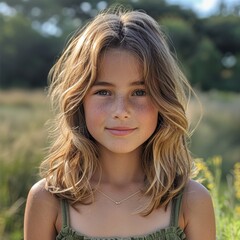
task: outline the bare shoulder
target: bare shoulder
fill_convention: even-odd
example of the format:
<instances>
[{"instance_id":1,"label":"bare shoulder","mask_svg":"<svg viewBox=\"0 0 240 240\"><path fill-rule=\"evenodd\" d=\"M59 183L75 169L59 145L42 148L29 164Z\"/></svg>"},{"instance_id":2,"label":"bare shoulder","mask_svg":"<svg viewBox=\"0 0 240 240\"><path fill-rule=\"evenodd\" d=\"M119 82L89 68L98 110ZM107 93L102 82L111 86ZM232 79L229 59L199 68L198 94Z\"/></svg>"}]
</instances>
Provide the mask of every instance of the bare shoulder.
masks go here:
<instances>
[{"instance_id":1,"label":"bare shoulder","mask_svg":"<svg viewBox=\"0 0 240 240\"><path fill-rule=\"evenodd\" d=\"M28 195L28 199L30 199L40 203L40 202L44 203L48 203L47 205L51 204L52 205L56 205L58 202L57 198L52 194L48 191L46 190L45 185L45 179L43 179L34 184L30 190Z\"/></svg>"},{"instance_id":2,"label":"bare shoulder","mask_svg":"<svg viewBox=\"0 0 240 240\"><path fill-rule=\"evenodd\" d=\"M27 200L27 207L35 208L37 209L40 207L42 211L44 210L49 214L47 215L52 214L56 215L59 209L59 202L57 198L51 193L45 189L45 182L44 178L33 185L29 192Z\"/></svg>"},{"instance_id":3,"label":"bare shoulder","mask_svg":"<svg viewBox=\"0 0 240 240\"><path fill-rule=\"evenodd\" d=\"M188 239L198 240L199 239L215 239L215 219L213 205L211 196L208 190L201 184L193 180L190 180L187 185L184 191L183 200L183 205L182 207L185 225L185 230Z\"/></svg>"},{"instance_id":4,"label":"bare shoulder","mask_svg":"<svg viewBox=\"0 0 240 240\"><path fill-rule=\"evenodd\" d=\"M183 208L186 221L187 219L188 221L191 217L193 213L194 215L197 211L201 211L208 208L212 207L212 201L211 196L208 190L201 184L193 180L190 180L185 188L183 198Z\"/></svg>"},{"instance_id":5,"label":"bare shoulder","mask_svg":"<svg viewBox=\"0 0 240 240\"><path fill-rule=\"evenodd\" d=\"M201 184L200 183L193 180L190 180L186 186L185 189L184 193L184 197L187 202L192 204L193 203L197 204L203 201L211 201L211 197L209 191Z\"/></svg>"},{"instance_id":6,"label":"bare shoulder","mask_svg":"<svg viewBox=\"0 0 240 240\"><path fill-rule=\"evenodd\" d=\"M29 192L26 205L24 220L24 239L53 239L56 235L56 222L58 217L60 205L58 199L52 194L45 189L45 180L41 180L33 185Z\"/></svg>"}]
</instances>

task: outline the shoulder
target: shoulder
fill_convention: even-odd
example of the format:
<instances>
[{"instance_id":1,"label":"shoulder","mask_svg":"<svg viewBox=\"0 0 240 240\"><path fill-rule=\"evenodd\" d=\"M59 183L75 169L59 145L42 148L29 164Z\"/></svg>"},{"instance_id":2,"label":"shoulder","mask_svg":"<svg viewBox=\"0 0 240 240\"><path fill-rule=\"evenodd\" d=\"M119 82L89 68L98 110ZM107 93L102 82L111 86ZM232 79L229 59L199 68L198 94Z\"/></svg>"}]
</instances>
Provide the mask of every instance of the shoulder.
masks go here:
<instances>
[{"instance_id":1,"label":"shoulder","mask_svg":"<svg viewBox=\"0 0 240 240\"><path fill-rule=\"evenodd\" d=\"M43 179L33 185L28 194L25 212L24 221L24 233L25 239L51 239L55 236L56 232L56 222L59 214L60 204L58 199L52 194L45 189L45 180Z\"/></svg>"},{"instance_id":2,"label":"shoulder","mask_svg":"<svg viewBox=\"0 0 240 240\"><path fill-rule=\"evenodd\" d=\"M186 186L184 190L183 197L183 210L185 217L186 220L189 220L193 214L194 214L212 206L212 201L211 196L208 190L201 184L193 180L190 180Z\"/></svg>"},{"instance_id":3,"label":"shoulder","mask_svg":"<svg viewBox=\"0 0 240 240\"><path fill-rule=\"evenodd\" d=\"M184 221L185 229L188 239L215 239L215 221L213 205L211 196L208 190L201 184L191 179L186 186L183 195L183 202L182 209ZM202 236L200 237L197 236Z\"/></svg>"},{"instance_id":4,"label":"shoulder","mask_svg":"<svg viewBox=\"0 0 240 240\"><path fill-rule=\"evenodd\" d=\"M46 190L45 185L45 179L42 179L33 185L29 192L27 201L32 204L37 205L42 205L42 207L47 208L51 208L51 210L53 206L53 211L58 209L59 202L58 200L53 194Z\"/></svg>"},{"instance_id":5,"label":"shoulder","mask_svg":"<svg viewBox=\"0 0 240 240\"><path fill-rule=\"evenodd\" d=\"M203 201L211 201L211 197L209 192L202 184L198 182L193 180L189 180L189 181L186 186L184 190L184 195L185 203L191 204L193 203L198 204Z\"/></svg>"}]
</instances>

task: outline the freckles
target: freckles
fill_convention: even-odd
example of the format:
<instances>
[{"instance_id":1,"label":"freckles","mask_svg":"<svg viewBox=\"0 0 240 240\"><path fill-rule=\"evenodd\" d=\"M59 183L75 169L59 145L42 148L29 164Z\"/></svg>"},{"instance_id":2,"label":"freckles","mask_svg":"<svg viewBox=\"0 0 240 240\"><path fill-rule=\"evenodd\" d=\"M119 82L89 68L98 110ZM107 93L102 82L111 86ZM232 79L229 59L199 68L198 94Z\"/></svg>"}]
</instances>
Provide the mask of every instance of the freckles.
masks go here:
<instances>
[{"instance_id":1,"label":"freckles","mask_svg":"<svg viewBox=\"0 0 240 240\"><path fill-rule=\"evenodd\" d=\"M144 104L136 103L135 105L134 103L134 108L137 112L142 113L148 111L148 106L147 108L146 104Z\"/></svg>"},{"instance_id":2,"label":"freckles","mask_svg":"<svg viewBox=\"0 0 240 240\"><path fill-rule=\"evenodd\" d=\"M139 103L134 103L134 108L137 112L142 113L152 113L156 112L157 115L157 111L156 108L152 105L154 104L149 103L145 103L137 102Z\"/></svg>"},{"instance_id":3,"label":"freckles","mask_svg":"<svg viewBox=\"0 0 240 240\"><path fill-rule=\"evenodd\" d=\"M110 106L109 101L99 101L95 103L92 107L93 107L92 110L93 111L95 116L103 115L104 114L105 116Z\"/></svg>"},{"instance_id":4,"label":"freckles","mask_svg":"<svg viewBox=\"0 0 240 240\"><path fill-rule=\"evenodd\" d=\"M106 109L109 109L110 105L111 107L110 101L100 101L96 104L96 108L100 111L98 112L106 112Z\"/></svg>"}]
</instances>

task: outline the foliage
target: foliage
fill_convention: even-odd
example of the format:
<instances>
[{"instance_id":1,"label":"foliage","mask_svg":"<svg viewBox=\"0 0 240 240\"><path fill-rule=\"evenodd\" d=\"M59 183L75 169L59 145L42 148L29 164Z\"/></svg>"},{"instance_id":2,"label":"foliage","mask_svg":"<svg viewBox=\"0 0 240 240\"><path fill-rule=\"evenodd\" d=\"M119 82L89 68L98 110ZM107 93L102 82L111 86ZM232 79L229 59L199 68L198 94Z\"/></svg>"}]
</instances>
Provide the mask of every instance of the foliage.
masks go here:
<instances>
[{"instance_id":1,"label":"foliage","mask_svg":"<svg viewBox=\"0 0 240 240\"><path fill-rule=\"evenodd\" d=\"M211 17L205 20L203 26L204 24L204 29L206 34L215 44L218 49L224 53L229 52L234 53L238 53L240 50L240 31L239 27L240 21L239 16L231 15L223 17L219 16ZM225 34L222 33L224 32Z\"/></svg>"},{"instance_id":2,"label":"foliage","mask_svg":"<svg viewBox=\"0 0 240 240\"><path fill-rule=\"evenodd\" d=\"M196 165L199 172L198 177L202 178L203 183L209 190L213 199L215 211L217 231L217 240L233 240L237 239L240 235L240 198L239 194L240 174L240 164L239 162L235 164L233 172L227 175L227 185L222 187L221 182L222 159L219 155L214 157L206 160L198 159L196 161Z\"/></svg>"},{"instance_id":3,"label":"foliage","mask_svg":"<svg viewBox=\"0 0 240 240\"><path fill-rule=\"evenodd\" d=\"M47 75L49 70L49 66L53 64L53 59L51 56L55 55L59 47L55 43L57 39L56 37L51 37L45 38L42 36L31 27L31 22L21 15L19 14L7 19L3 18L2 23L0 41L0 51L1 63L0 61L1 78L0 85L7 87L20 87L35 88L47 84Z\"/></svg>"},{"instance_id":4,"label":"foliage","mask_svg":"<svg viewBox=\"0 0 240 240\"><path fill-rule=\"evenodd\" d=\"M182 19L184 18L178 17L172 17L164 16L159 20L160 26L161 26L168 37L170 42L172 42L171 46L173 53L175 48L177 52L179 52L178 57L181 61L190 57L193 55L197 46L197 40L193 29L189 21Z\"/></svg>"},{"instance_id":5,"label":"foliage","mask_svg":"<svg viewBox=\"0 0 240 240\"><path fill-rule=\"evenodd\" d=\"M140 0L136 1L118 0L91 0L87 1L83 0L54 0L50 1L44 0L8 0L7 3L1 2L0 3L12 9L12 14L6 14L0 12L0 27L1 31L0 42L0 88L7 88L17 87L28 88L35 88L47 85L47 74L63 47L66 38L71 35L74 29L82 26L88 20L107 7L117 3L121 4L127 8L141 10L147 13L164 25L167 33L170 38L170 44L183 64L183 68L191 82L194 86L206 91L216 89L239 92L240 90L240 82L238 81L240 77L240 29L239 31L240 18L239 14L240 4L236 4L233 9L227 9L221 0L219 4L219 14L203 19L199 18L191 9L183 9L177 5L172 5L168 4L167 0Z\"/></svg>"},{"instance_id":6,"label":"foliage","mask_svg":"<svg viewBox=\"0 0 240 240\"><path fill-rule=\"evenodd\" d=\"M195 54L191 57L189 59L189 63L188 65L190 69L189 72L191 73L189 74L193 85L198 87L200 89L204 90L208 90L212 89L216 86L220 86L222 81L221 80L220 74L222 66L221 65L221 55L216 48L212 41L208 38L204 38L199 41L197 46L196 47Z\"/></svg>"},{"instance_id":7,"label":"foliage","mask_svg":"<svg viewBox=\"0 0 240 240\"><path fill-rule=\"evenodd\" d=\"M0 142L1 149L0 154L0 238L4 240L6 239L17 240L21 239L23 223L24 203L28 192L32 184L36 181L37 177L39 163L43 158L43 148L47 146L46 139L46 133L42 128L46 120L50 115L48 111L46 111L47 104L42 92L29 92L27 93L15 91L10 94L7 92L0 92L0 119L1 123L0 128L1 135Z\"/></svg>"}]
</instances>

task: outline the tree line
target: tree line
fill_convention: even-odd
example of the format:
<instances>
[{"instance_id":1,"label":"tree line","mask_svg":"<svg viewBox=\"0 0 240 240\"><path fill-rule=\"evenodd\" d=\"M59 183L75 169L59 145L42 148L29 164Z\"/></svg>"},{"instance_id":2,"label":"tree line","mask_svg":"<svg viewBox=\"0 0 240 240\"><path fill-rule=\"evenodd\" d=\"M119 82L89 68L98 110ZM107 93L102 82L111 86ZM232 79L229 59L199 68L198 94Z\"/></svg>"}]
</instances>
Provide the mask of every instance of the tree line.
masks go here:
<instances>
[{"instance_id":1,"label":"tree line","mask_svg":"<svg viewBox=\"0 0 240 240\"><path fill-rule=\"evenodd\" d=\"M218 12L212 16L201 18L194 12L189 9L183 9L177 5L170 5L166 0L134 0L130 1L124 0L119 1L107 0L103 1L95 0L83 1L85 0L9 0L6 2L0 2L0 88L3 89L16 87L25 88L37 88L47 86L47 74L61 52L66 42L76 29L84 25L88 20L107 7L117 3L131 9L141 9L157 20L163 30L167 35L170 46L181 63L181 66L193 86L205 91L216 89L228 91L240 91L240 3L229 9L221 0L218 8Z\"/></svg>"}]
</instances>

